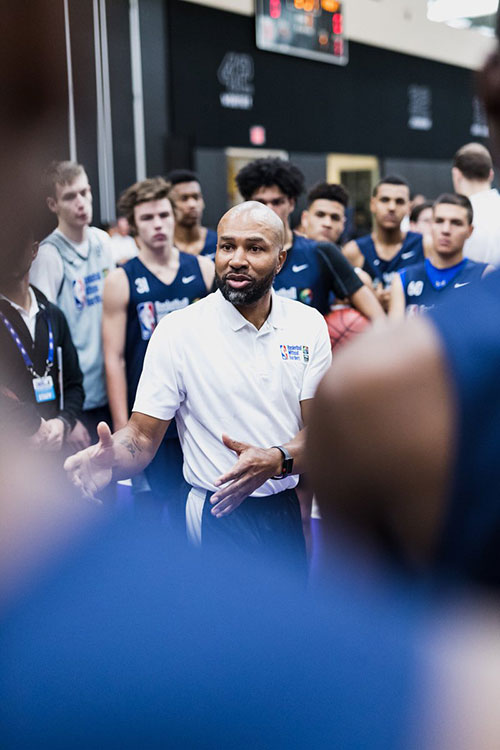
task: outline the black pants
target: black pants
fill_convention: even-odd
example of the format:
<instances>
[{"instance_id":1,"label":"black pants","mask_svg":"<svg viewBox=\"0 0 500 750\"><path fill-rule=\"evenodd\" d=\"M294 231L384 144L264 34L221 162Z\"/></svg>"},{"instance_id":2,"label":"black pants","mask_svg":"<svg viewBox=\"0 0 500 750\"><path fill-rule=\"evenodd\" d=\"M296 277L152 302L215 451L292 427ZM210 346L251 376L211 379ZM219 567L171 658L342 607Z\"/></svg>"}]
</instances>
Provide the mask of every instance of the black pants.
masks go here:
<instances>
[{"instance_id":1,"label":"black pants","mask_svg":"<svg viewBox=\"0 0 500 750\"><path fill-rule=\"evenodd\" d=\"M247 497L228 517L216 518L211 512L210 498L213 493L207 492L203 509L201 534L203 553L221 552L238 557L255 558L297 572L300 576L307 575L307 562L305 544L299 502L294 488L276 494L264 497Z\"/></svg>"},{"instance_id":2,"label":"black pants","mask_svg":"<svg viewBox=\"0 0 500 750\"><path fill-rule=\"evenodd\" d=\"M185 481L183 475L183 454L178 437L163 439L154 458L146 468L144 472L151 488L153 497L151 499L158 513L166 508L168 516L168 523L172 530L185 538L186 534L186 501L190 487Z\"/></svg>"}]
</instances>

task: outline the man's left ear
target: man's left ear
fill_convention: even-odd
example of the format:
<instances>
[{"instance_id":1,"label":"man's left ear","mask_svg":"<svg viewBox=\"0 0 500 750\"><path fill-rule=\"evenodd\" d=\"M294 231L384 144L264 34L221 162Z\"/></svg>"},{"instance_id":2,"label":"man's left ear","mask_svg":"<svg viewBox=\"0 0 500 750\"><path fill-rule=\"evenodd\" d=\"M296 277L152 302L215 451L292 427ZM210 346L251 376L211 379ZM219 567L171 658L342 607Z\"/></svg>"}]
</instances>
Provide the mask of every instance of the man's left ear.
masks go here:
<instances>
[{"instance_id":1,"label":"man's left ear","mask_svg":"<svg viewBox=\"0 0 500 750\"><path fill-rule=\"evenodd\" d=\"M279 251L279 258L278 269L277 273L279 273L283 267L287 257L287 252L288 251L283 248Z\"/></svg>"}]
</instances>

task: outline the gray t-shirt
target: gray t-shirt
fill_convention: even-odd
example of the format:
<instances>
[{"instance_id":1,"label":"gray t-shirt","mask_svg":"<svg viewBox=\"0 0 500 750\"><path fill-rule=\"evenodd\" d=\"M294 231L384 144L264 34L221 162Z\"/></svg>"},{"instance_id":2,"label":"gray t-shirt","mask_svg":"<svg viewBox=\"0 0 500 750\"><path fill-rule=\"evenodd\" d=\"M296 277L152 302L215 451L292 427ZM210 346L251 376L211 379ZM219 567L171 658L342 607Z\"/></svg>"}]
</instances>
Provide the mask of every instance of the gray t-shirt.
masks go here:
<instances>
[{"instance_id":1,"label":"gray t-shirt","mask_svg":"<svg viewBox=\"0 0 500 750\"><path fill-rule=\"evenodd\" d=\"M102 308L102 289L105 276L114 266L109 245L109 237L104 231L89 226L84 242L76 244L67 239L60 231L54 230L40 245L38 256L32 267L30 274L30 282L37 287L52 301L62 309L67 319L73 340L78 353L80 365L84 378L85 401L84 408L86 410L105 405L107 400L101 330Z\"/></svg>"}]
</instances>

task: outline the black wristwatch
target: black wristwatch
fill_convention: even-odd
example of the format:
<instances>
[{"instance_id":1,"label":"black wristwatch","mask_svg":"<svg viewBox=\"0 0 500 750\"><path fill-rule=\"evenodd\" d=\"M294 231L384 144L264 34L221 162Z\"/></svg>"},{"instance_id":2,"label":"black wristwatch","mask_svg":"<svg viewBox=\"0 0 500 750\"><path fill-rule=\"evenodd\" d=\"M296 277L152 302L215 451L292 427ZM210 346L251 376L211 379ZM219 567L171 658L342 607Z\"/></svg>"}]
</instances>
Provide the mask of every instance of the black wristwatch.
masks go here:
<instances>
[{"instance_id":1,"label":"black wristwatch","mask_svg":"<svg viewBox=\"0 0 500 750\"><path fill-rule=\"evenodd\" d=\"M292 474L293 464L293 459L287 449L283 446L272 446L272 448L276 448L282 453L283 459L282 464L281 473L272 477L272 479L279 480L283 479L291 474Z\"/></svg>"}]
</instances>

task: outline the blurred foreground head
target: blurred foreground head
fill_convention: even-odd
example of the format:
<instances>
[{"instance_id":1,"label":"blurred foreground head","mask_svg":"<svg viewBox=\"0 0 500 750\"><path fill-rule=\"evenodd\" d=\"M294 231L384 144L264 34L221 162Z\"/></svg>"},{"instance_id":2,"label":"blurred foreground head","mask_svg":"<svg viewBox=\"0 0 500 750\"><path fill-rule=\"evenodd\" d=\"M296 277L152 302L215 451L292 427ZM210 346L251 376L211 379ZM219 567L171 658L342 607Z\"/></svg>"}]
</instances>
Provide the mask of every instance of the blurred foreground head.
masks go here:
<instances>
[{"instance_id":1,"label":"blurred foreground head","mask_svg":"<svg viewBox=\"0 0 500 750\"><path fill-rule=\"evenodd\" d=\"M66 90L61 70L65 63L64 52L54 41L51 30L60 20L62 4L43 0L33 3L28 0L20 0L15 3L4 3L2 9L2 25L4 30L0 52L0 140L2 151L2 168L0 176L0 225L2 229L1 252L11 251L18 247L22 250L26 247L32 232L36 230L46 210L40 188L40 175L52 152L55 133L60 132L61 119L66 117Z\"/></svg>"},{"instance_id":2,"label":"blurred foreground head","mask_svg":"<svg viewBox=\"0 0 500 750\"><path fill-rule=\"evenodd\" d=\"M54 27L60 27L64 4L45 0L19 0L2 4L2 43L0 47L0 142L2 151L0 177L0 225L2 229L0 247L0 274L3 282L25 273L33 257L33 237L39 238L38 226L46 214L46 205L41 189L41 173L61 144L53 144L67 119L67 97L64 46L53 32ZM29 452L19 436L8 429L4 419L0 442L0 607L21 585L29 569L38 569L41 554L46 558L56 537L63 538L70 536L64 513L68 509L72 518L69 525L81 522L72 514L75 506L58 499L66 496L67 488L61 485L48 457ZM0 398L9 400L10 396L2 393Z\"/></svg>"},{"instance_id":3,"label":"blurred foreground head","mask_svg":"<svg viewBox=\"0 0 500 750\"><path fill-rule=\"evenodd\" d=\"M490 131L490 143L493 160L496 165L500 165L500 46L498 46L495 52L490 55L482 69L478 72L477 82L479 93L484 105L487 114ZM497 38L500 39L500 12L497 17Z\"/></svg>"}]
</instances>

